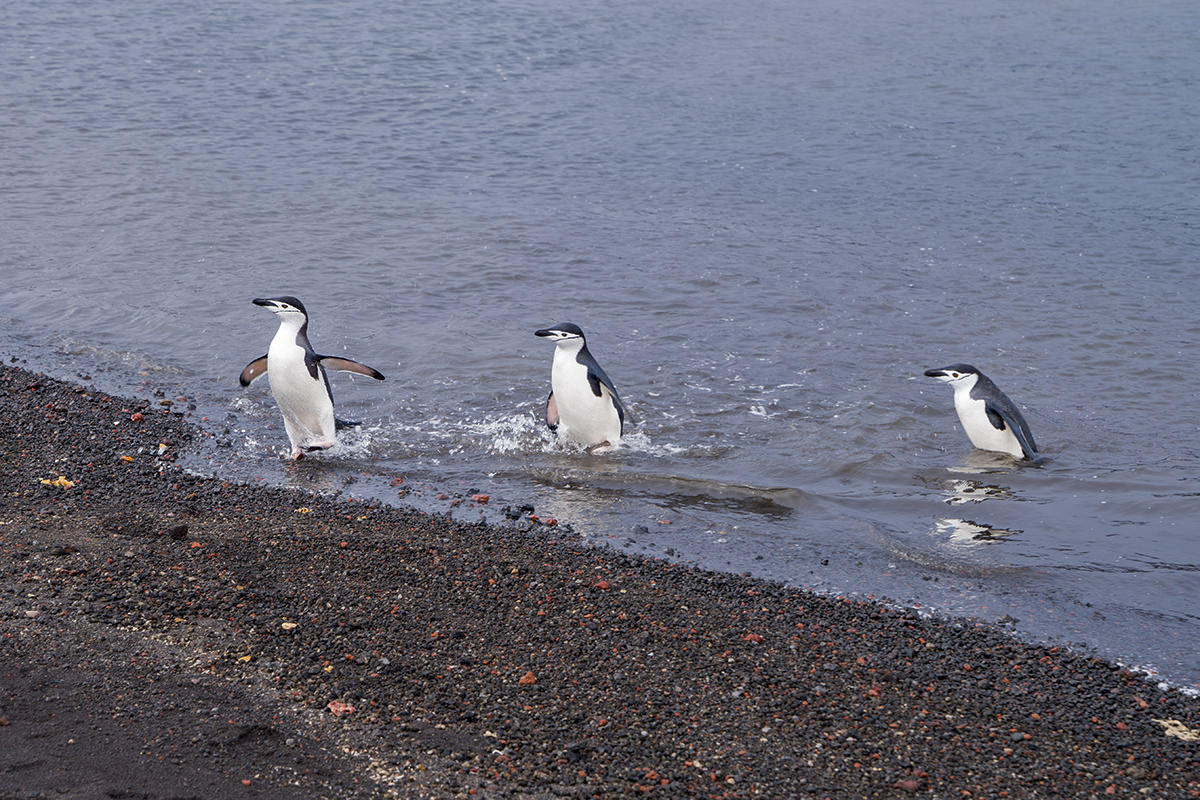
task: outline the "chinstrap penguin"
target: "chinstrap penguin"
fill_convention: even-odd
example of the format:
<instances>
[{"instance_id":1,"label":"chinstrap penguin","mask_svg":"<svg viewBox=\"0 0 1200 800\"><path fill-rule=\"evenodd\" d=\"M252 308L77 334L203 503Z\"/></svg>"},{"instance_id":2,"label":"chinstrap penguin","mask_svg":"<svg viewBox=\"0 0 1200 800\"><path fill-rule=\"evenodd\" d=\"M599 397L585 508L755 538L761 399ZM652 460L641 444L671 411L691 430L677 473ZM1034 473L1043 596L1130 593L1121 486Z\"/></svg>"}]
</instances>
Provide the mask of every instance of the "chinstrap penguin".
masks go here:
<instances>
[{"instance_id":1,"label":"chinstrap penguin","mask_svg":"<svg viewBox=\"0 0 1200 800\"><path fill-rule=\"evenodd\" d=\"M574 323L562 323L536 331L534 335L552 340L556 345L552 366L551 391L547 401L545 415L547 424L560 438L581 444L590 450L607 445L614 447L620 444L626 410L613 383L588 350L583 331Z\"/></svg>"},{"instance_id":2,"label":"chinstrap penguin","mask_svg":"<svg viewBox=\"0 0 1200 800\"><path fill-rule=\"evenodd\" d=\"M950 384L954 390L955 407L960 421L971 443L978 449L1005 453L1016 458L1038 459L1038 450L1026 421L1017 407L991 380L973 366L961 363L942 368L926 370L924 374Z\"/></svg>"},{"instance_id":3,"label":"chinstrap penguin","mask_svg":"<svg viewBox=\"0 0 1200 800\"><path fill-rule=\"evenodd\" d=\"M244 368L238 379L243 388L262 375L268 373L271 391L282 414L291 446L290 459L302 459L306 453L333 447L339 420L335 420L332 394L325 368L361 374L382 381L385 377L375 369L350 359L316 354L307 337L308 316L304 305L294 296L282 296L274 298L256 298L253 303L268 309L279 318L280 325L269 347L268 353L252 361Z\"/></svg>"}]
</instances>

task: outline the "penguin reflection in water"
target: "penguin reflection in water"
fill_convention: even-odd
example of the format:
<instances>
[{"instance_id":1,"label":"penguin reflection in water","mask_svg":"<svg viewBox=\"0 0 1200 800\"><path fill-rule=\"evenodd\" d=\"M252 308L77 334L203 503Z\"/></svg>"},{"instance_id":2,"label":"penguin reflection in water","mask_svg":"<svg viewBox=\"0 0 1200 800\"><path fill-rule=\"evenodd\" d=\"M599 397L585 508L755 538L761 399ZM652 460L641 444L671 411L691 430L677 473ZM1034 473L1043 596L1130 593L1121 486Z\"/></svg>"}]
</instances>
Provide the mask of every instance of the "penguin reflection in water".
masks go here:
<instances>
[{"instance_id":1,"label":"penguin reflection in water","mask_svg":"<svg viewBox=\"0 0 1200 800\"><path fill-rule=\"evenodd\" d=\"M278 298L254 299L253 303L268 309L279 318L280 325L269 347L268 353L250 362L242 371L239 380L243 388L260 376L269 373L270 388L284 419L285 428L291 443L290 459L302 459L306 453L334 446L337 427L350 424L335 419L331 389L325 372L326 368L361 374L382 381L385 377L373 368L349 359L316 354L307 337L308 316L304 306L296 297L283 296Z\"/></svg>"},{"instance_id":2,"label":"penguin reflection in water","mask_svg":"<svg viewBox=\"0 0 1200 800\"><path fill-rule=\"evenodd\" d=\"M1015 458L1026 458L1035 460L1039 457L1038 450L1026 421L1014 403L988 378L976 368L967 364L956 364L944 368L927 370L924 374L950 384L954 390L955 407L960 421L972 444L978 449L1005 453Z\"/></svg>"},{"instance_id":3,"label":"penguin reflection in water","mask_svg":"<svg viewBox=\"0 0 1200 800\"><path fill-rule=\"evenodd\" d=\"M626 411L613 383L588 350L583 331L574 323L561 323L552 327L535 331L535 335L553 341L556 345L552 366L551 389L546 408L546 423L562 439L582 444L590 451L606 446L617 447L620 443Z\"/></svg>"}]
</instances>

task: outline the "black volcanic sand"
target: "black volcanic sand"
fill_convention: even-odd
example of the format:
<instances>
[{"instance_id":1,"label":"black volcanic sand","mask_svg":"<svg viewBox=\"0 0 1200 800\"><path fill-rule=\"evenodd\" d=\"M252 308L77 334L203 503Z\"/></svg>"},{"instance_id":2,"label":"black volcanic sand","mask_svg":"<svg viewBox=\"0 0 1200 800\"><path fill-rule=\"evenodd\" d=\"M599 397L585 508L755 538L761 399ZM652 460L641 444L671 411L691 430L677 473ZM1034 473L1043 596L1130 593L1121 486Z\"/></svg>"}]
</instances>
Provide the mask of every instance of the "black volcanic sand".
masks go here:
<instances>
[{"instance_id":1,"label":"black volcanic sand","mask_svg":"<svg viewBox=\"0 0 1200 800\"><path fill-rule=\"evenodd\" d=\"M171 464L178 451L200 436L177 412L0 367L0 488L0 797L224 798L407 797L1123 797L1200 797L1200 742L1167 734L1170 719L1186 737L1200 729L1200 702L1154 686L1102 660L1016 642L985 625L922 619L913 613L592 548L544 524L529 532L456 522L442 516L185 475Z\"/></svg>"}]
</instances>

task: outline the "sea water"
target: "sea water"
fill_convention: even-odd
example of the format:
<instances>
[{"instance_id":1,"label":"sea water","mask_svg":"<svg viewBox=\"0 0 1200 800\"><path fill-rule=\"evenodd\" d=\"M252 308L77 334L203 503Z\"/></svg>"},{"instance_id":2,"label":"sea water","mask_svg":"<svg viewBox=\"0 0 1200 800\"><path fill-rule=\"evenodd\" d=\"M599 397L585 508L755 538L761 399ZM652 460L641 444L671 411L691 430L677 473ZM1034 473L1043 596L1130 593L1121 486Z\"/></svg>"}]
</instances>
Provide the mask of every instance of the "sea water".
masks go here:
<instances>
[{"instance_id":1,"label":"sea water","mask_svg":"<svg viewBox=\"0 0 1200 800\"><path fill-rule=\"evenodd\" d=\"M493 498L452 508L466 517L528 502L600 545L1003 624L1020 636L1085 647L1185 686L1200 683L1200 520L1197 343L1200 338L1200 156L1197 149L1200 6L1190 2L894 2L647 0L581 4L510 0L453 6L438 2L13 2L0 10L0 354L116 392L173 398L213 435L187 465L240 479L356 493L443 510L470 492ZM336 450L294 465L265 380L241 390L236 375L265 350L277 324L251 298L295 294L309 306L314 346L380 368L387 382L334 375L339 415L364 422ZM632 411L625 442L617 452L591 455L559 444L541 422L553 349L532 331L561 321L577 322ZM1035 465L973 451L954 416L951 390L921 372L964 360L984 370L1023 410L1046 459Z\"/></svg>"}]
</instances>

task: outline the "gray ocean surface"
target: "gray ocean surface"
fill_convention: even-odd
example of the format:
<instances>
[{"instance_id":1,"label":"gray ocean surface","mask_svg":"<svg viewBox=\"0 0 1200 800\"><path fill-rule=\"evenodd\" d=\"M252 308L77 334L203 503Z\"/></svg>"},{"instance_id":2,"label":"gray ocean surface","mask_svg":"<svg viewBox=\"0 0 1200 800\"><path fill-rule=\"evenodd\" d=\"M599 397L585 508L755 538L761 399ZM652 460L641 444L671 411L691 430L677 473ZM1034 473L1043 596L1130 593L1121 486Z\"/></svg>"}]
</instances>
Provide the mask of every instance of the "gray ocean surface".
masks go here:
<instances>
[{"instance_id":1,"label":"gray ocean surface","mask_svg":"<svg viewBox=\"0 0 1200 800\"><path fill-rule=\"evenodd\" d=\"M1200 332L1200 5L1191 0L1058 2L612 0L608 2L213 2L9 0L0 12L0 356L123 394L188 398L192 419L214 434L185 466L241 479L452 509L439 494L490 493L485 510L467 502L452 510L468 519L527 501L601 545L1004 625L1021 637L1086 648L1184 687L1200 686L1200 384L1196 370ZM306 301L314 346L377 366L388 382L333 375L340 416L364 421L337 449L295 465L283 462L287 441L265 380L240 390L237 372L266 349L277 323L249 300L283 293ZM531 332L559 321L577 322L634 413L626 445L614 454L590 455L558 445L540 422L553 348ZM980 367L1021 406L1047 459L1035 466L973 451L954 416L951 390L920 373L962 360Z\"/></svg>"}]
</instances>

